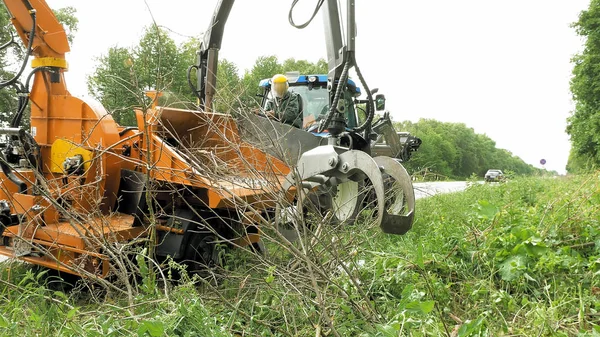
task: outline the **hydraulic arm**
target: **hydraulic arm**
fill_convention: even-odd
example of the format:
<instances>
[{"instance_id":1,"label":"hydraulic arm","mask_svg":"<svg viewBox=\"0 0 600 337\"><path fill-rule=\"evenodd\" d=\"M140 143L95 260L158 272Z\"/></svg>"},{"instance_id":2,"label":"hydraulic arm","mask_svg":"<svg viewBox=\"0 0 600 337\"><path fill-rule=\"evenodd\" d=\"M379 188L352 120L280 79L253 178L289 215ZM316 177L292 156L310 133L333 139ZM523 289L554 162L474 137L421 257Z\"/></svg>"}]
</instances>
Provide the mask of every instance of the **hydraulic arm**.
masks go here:
<instances>
[{"instance_id":1,"label":"hydraulic arm","mask_svg":"<svg viewBox=\"0 0 600 337\"><path fill-rule=\"evenodd\" d=\"M197 64L191 67L190 70L194 68L197 72L197 86L194 91L199 99L199 105L200 109L207 112L211 110L213 98L215 94L217 79L218 55L221 45L226 22L235 0L219 0L209 26L209 28L205 33L200 45L197 57ZM188 70L188 80L190 75Z\"/></svg>"}]
</instances>

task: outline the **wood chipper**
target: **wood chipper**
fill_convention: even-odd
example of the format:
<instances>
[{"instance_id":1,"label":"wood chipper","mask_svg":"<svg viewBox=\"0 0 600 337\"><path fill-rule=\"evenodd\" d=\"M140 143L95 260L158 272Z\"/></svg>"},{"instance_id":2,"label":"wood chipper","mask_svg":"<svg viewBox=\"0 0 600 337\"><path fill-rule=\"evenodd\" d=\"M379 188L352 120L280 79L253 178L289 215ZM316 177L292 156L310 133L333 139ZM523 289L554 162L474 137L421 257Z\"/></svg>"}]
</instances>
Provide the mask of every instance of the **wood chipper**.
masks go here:
<instances>
[{"instance_id":1,"label":"wood chipper","mask_svg":"<svg viewBox=\"0 0 600 337\"><path fill-rule=\"evenodd\" d=\"M136 110L137 127L119 126L101 105L69 95L64 76L67 66L65 56L69 49L66 33L44 0L3 0L26 50L23 66L15 77L0 84L0 90L13 86L19 93L19 105L9 125L0 129L6 140L0 151L0 223L2 230L0 254L75 275L104 277L109 274L114 253L106 250L107 245L124 245L151 239L156 243L155 256L205 263L214 258L216 241L240 246L260 244L260 225L269 222L284 200L294 203L304 190L330 200L326 204L340 220L350 219L361 209L363 201L357 195L356 186L367 184L372 188L377 222L385 233L402 234L411 228L414 214L414 195L410 178L400 163L389 157L371 157L369 143L378 137L371 129L373 117L373 100L361 75L361 81L367 93L367 120L361 125L348 129L340 98L347 85L349 68L354 67L354 0L348 0L348 43L342 42L337 0L323 1L329 61L328 85L330 109L315 132L309 132L249 113L235 118L226 112L213 112L212 102L216 86L218 53L226 20L234 1L219 1L210 26L200 46L197 64L191 67L198 72L198 86L193 86L199 100L198 111L156 106ZM393 191L384 189L384 177L392 177L400 186ZM21 84L22 74L31 55L32 70ZM26 127L22 117L29 106L31 110L30 126ZM386 202L386 194L397 194L393 202ZM155 102L160 93L149 93Z\"/></svg>"}]
</instances>

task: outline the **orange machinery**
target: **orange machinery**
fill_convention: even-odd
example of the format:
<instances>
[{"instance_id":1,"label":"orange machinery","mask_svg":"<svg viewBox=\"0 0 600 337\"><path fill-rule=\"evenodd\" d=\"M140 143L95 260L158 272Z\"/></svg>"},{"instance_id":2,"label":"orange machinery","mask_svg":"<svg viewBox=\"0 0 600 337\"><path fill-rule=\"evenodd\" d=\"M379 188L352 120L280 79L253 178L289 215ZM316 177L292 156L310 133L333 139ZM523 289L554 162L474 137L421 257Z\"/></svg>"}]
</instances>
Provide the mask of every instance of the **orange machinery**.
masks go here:
<instances>
[{"instance_id":1,"label":"orange machinery","mask_svg":"<svg viewBox=\"0 0 600 337\"><path fill-rule=\"evenodd\" d=\"M65 32L44 0L4 0L17 32L33 58L31 65L33 69L25 85L31 110L30 129L24 130L21 120L28 102L23 100L9 127L0 130L8 138L0 160L0 223L3 228L0 254L72 274L105 276L110 272L111 256L105 247L135 240L154 240L158 243L155 254L181 260L193 260L208 264L214 256L214 242L223 240L240 245L259 245L257 226L285 195L291 200L294 191L291 167L297 168L301 179L307 182L335 176L339 182L359 176L369 178L375 186L379 205L378 220L382 225L387 222L394 228L394 216L387 217L381 172L387 172L401 180L390 168L396 164L380 159L378 163L364 152L341 149L337 146L318 146L289 166L281 155L259 148L260 144L243 139L239 123L228 114L157 107L136 111L137 128L119 126L101 105L71 96L65 82L64 73L68 67L64 55L70 50ZM306 162L323 161L327 167L306 169ZM409 221L398 234L410 228L414 204L410 204L410 190L409 195ZM0 84L0 88L15 84L15 79Z\"/></svg>"}]
</instances>

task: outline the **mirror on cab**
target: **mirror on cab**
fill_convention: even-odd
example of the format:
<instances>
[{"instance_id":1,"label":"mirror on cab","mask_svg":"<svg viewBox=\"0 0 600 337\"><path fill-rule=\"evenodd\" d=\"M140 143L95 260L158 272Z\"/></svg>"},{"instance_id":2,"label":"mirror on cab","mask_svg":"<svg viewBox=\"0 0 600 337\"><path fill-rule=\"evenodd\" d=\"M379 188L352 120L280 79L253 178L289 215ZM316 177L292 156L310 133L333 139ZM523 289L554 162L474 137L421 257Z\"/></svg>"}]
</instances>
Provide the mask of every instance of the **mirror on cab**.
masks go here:
<instances>
[{"instance_id":1,"label":"mirror on cab","mask_svg":"<svg viewBox=\"0 0 600 337\"><path fill-rule=\"evenodd\" d=\"M375 108L378 112L379 111L385 110L385 95L383 94L377 94L375 97Z\"/></svg>"}]
</instances>

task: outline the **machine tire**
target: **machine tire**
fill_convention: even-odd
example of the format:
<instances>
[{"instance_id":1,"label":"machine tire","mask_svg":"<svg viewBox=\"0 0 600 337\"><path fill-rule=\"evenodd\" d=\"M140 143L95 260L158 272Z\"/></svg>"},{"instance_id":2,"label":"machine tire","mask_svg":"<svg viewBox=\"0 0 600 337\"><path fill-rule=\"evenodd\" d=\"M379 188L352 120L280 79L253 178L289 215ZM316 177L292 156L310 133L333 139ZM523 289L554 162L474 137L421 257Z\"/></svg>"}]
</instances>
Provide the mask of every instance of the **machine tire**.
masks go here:
<instances>
[{"instance_id":1,"label":"machine tire","mask_svg":"<svg viewBox=\"0 0 600 337\"><path fill-rule=\"evenodd\" d=\"M188 271L195 272L204 271L222 264L217 247L215 243L216 237L211 234L192 233L185 250L184 261L189 267Z\"/></svg>"},{"instance_id":2,"label":"machine tire","mask_svg":"<svg viewBox=\"0 0 600 337\"><path fill-rule=\"evenodd\" d=\"M363 202L365 198L364 187L364 182L357 182L349 181L343 184L355 183L357 187L352 187L348 186L351 190L346 193L356 194L356 199L352 198L342 202L347 202L351 203L343 214L344 210L338 209L338 211L334 211L335 201L335 192L339 191L340 185L333 187L319 186L317 191L308 195L311 208L317 210L321 216L325 216L330 210L333 210L331 221L332 224L337 224L352 225L363 208Z\"/></svg>"}]
</instances>

